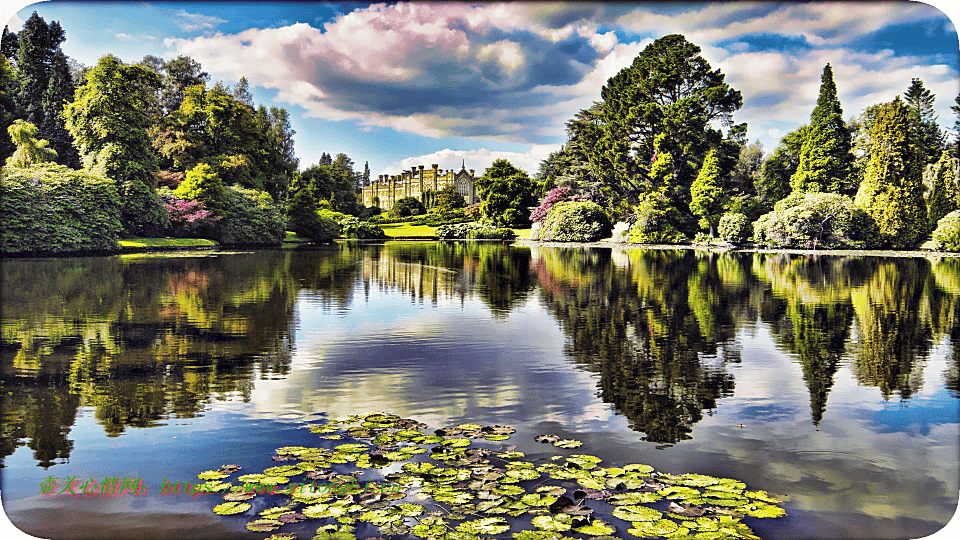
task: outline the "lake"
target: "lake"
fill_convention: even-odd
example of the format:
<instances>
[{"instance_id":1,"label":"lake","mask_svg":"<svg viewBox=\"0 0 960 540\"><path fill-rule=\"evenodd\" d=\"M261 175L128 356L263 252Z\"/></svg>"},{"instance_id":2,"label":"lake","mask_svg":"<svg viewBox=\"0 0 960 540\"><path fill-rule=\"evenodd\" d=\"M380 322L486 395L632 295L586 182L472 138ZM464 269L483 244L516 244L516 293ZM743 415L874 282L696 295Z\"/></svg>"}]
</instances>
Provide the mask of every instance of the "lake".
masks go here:
<instances>
[{"instance_id":1,"label":"lake","mask_svg":"<svg viewBox=\"0 0 960 540\"><path fill-rule=\"evenodd\" d=\"M163 480L189 481L226 463L269 468L274 448L321 443L306 426L373 410L416 419L433 429L464 422L511 425L518 431L506 442L533 459L577 451L598 456L608 466L639 462L663 471L737 478L750 488L788 496L785 518L744 520L761 538L919 538L940 529L956 511L960 479L960 361L952 343L960 339L960 260L607 248L562 248L484 243L394 242L362 245L346 243L319 249L2 260L2 431L0 442L3 505L12 522L42 538L264 538L243 528L246 518L214 515L212 496L160 495ZM78 497L42 495L41 482L75 478L81 483L110 477L139 478L149 491L142 496ZM541 433L583 441L578 451L563 450L533 441ZM292 529L309 539L317 521Z\"/></svg>"}]
</instances>

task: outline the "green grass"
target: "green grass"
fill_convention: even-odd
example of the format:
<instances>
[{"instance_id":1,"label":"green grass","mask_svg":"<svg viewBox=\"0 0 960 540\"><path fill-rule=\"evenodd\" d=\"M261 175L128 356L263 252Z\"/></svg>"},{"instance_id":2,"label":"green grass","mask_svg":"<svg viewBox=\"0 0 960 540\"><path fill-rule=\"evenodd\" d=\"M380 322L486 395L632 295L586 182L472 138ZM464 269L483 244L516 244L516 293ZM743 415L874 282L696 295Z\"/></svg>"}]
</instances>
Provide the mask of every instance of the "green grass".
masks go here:
<instances>
[{"instance_id":1,"label":"green grass","mask_svg":"<svg viewBox=\"0 0 960 540\"><path fill-rule=\"evenodd\" d=\"M530 228L514 228L512 229L516 234L518 238L524 238L529 239L531 230Z\"/></svg>"},{"instance_id":2,"label":"green grass","mask_svg":"<svg viewBox=\"0 0 960 540\"><path fill-rule=\"evenodd\" d=\"M303 237L298 236L297 234L291 231L285 231L285 236L282 242L284 246L289 245L295 245L309 243L313 242L310 239Z\"/></svg>"},{"instance_id":3,"label":"green grass","mask_svg":"<svg viewBox=\"0 0 960 540\"><path fill-rule=\"evenodd\" d=\"M121 249L151 248L178 248L201 247L215 247L220 244L212 240L192 238L130 238L120 240L119 245Z\"/></svg>"},{"instance_id":4,"label":"green grass","mask_svg":"<svg viewBox=\"0 0 960 540\"><path fill-rule=\"evenodd\" d=\"M415 225L408 223L392 223L379 225L388 237L432 237L436 236L436 231L437 227L433 227L425 225Z\"/></svg>"}]
</instances>

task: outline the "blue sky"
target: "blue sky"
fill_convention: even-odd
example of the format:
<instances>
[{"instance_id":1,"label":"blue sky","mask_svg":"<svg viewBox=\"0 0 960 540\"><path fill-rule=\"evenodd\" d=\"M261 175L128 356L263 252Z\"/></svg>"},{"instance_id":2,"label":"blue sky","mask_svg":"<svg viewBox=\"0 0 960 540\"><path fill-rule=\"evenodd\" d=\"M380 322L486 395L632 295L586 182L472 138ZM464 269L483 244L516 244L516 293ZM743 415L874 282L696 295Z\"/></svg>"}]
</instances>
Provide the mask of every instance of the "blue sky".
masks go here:
<instances>
[{"instance_id":1,"label":"blue sky","mask_svg":"<svg viewBox=\"0 0 960 540\"><path fill-rule=\"evenodd\" d=\"M949 0L937 0L934 5L912 2L563 3L398 4L275 2L226 3L146 2L40 2L15 10L23 1L0 12L14 31L34 10L48 22L58 20L66 31L65 54L88 66L109 52L132 64L148 54L170 59L182 54L192 56L216 80L232 85L246 75L258 104L284 107L291 113L301 170L318 161L322 152L348 154L361 169L367 160L374 176L424 164L459 169L462 160L479 172L502 156L533 174L544 157L565 142L564 122L597 99L606 80L625 67L654 39L677 32L702 48L702 54L743 95L744 106L733 118L749 124L748 137L772 153L782 135L807 122L815 104L824 64L831 63L846 119L861 113L866 106L894 99L918 76L937 97L936 106L943 127L952 128L955 117L949 108L960 91L958 42Z\"/></svg>"}]
</instances>

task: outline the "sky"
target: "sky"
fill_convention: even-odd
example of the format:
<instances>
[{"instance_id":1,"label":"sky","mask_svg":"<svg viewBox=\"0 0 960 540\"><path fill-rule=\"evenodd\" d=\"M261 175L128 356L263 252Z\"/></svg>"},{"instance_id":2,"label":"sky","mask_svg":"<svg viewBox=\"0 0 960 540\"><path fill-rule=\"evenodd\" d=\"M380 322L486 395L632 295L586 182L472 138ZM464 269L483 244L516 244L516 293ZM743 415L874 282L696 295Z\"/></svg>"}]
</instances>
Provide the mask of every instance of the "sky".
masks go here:
<instances>
[{"instance_id":1,"label":"sky","mask_svg":"<svg viewBox=\"0 0 960 540\"><path fill-rule=\"evenodd\" d=\"M360 171L368 161L373 177L421 165L459 170L462 163L479 174L496 159L505 158L534 175L541 161L566 142L565 122L600 98L601 87L657 38L678 32L702 49L701 54L744 99L733 120L748 123L748 138L772 153L782 136L807 122L816 103L823 67L830 62L845 118L858 117L867 106L892 100L918 78L937 96L935 106L942 128L952 128L957 116L949 109L960 92L958 40L954 22L960 9L947 6L952 0L934 0L932 5L916 2L785 2L479 3L475 4L303 2L210 3L194 2L15 2L0 11L14 32L35 11L48 22L59 21L66 33L64 54L90 67L108 52L131 64L149 54L168 59L188 54L215 80L233 86L244 75L250 83L255 103L289 110L301 170L318 161L322 153L347 153Z\"/></svg>"}]
</instances>

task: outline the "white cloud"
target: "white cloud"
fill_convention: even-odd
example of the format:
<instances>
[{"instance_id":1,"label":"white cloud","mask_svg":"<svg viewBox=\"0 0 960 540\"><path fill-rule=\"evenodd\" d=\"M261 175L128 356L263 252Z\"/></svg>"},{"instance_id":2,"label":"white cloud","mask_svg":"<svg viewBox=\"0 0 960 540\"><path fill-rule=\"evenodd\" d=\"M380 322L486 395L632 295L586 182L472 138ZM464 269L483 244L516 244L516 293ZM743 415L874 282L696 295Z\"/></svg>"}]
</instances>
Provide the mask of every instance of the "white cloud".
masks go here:
<instances>
[{"instance_id":1,"label":"white cloud","mask_svg":"<svg viewBox=\"0 0 960 540\"><path fill-rule=\"evenodd\" d=\"M181 8L175 14L175 23L183 30L187 32L191 32L199 30L207 30L212 29L216 26L227 21L216 16L209 16L197 13L189 13Z\"/></svg>"}]
</instances>

